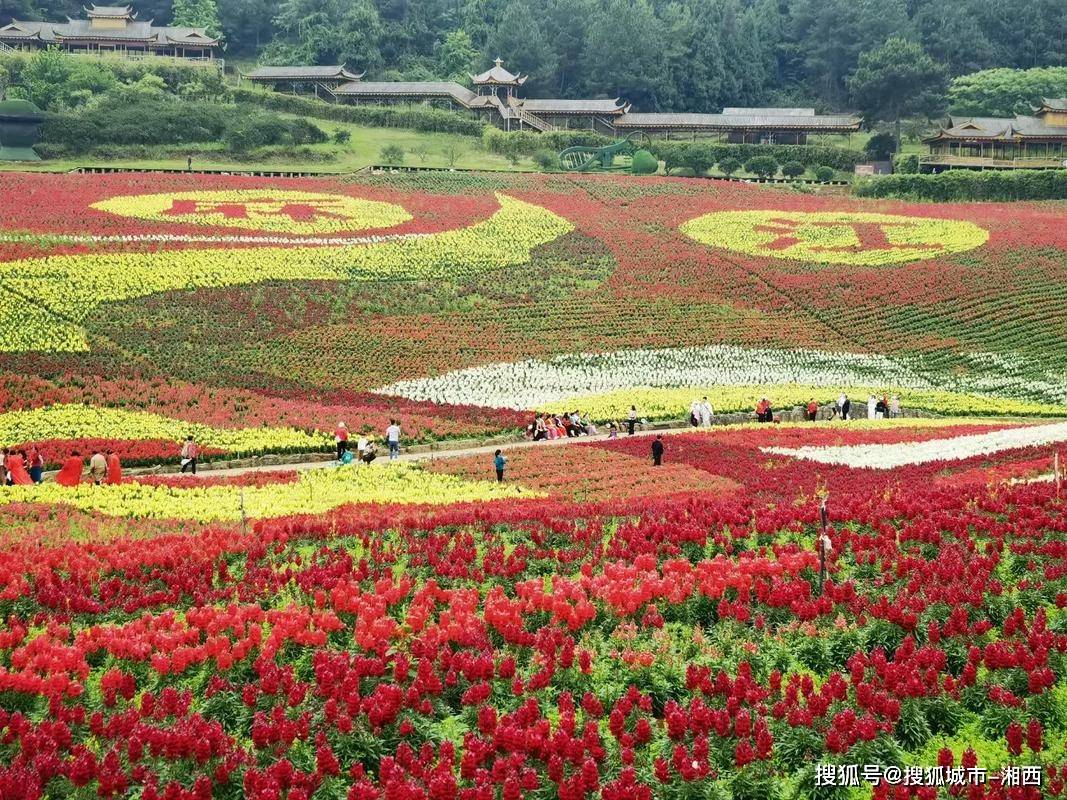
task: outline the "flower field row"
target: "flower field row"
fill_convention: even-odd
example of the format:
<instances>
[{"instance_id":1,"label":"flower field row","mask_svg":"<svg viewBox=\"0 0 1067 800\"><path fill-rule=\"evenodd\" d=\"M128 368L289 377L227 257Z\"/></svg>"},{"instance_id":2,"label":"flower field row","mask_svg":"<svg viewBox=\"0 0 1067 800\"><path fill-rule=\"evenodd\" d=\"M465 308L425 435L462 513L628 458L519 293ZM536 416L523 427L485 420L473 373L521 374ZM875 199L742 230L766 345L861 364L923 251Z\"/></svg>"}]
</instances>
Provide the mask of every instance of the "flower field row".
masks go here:
<instances>
[{"instance_id":1,"label":"flower field row","mask_svg":"<svg viewBox=\"0 0 1067 800\"><path fill-rule=\"evenodd\" d=\"M57 404L25 410L0 413L0 441L16 444L39 442L49 439L76 441L97 439L119 441L154 440L176 443L191 434L204 446L213 450L237 455L276 452L312 452L330 448L333 439L322 433L311 433L289 428L248 428L236 429L218 428L146 412L77 404Z\"/></svg>"},{"instance_id":2,"label":"flower field row","mask_svg":"<svg viewBox=\"0 0 1067 800\"><path fill-rule=\"evenodd\" d=\"M898 393L910 407L959 413L1067 414L1067 384L1055 386L1041 382L1014 387L1024 396L1041 397L1043 404L1013 398L1003 385L991 386L990 371L936 379L906 361L879 355L842 352L761 349L721 346L563 355L547 360L528 360L467 368L431 378L402 381L377 390L382 393L441 403L474 402L481 405L551 410L578 405L600 420L624 417L630 406L641 400L641 412L653 417L680 417L695 395L707 394L714 407L723 411L748 410L761 395L773 396L777 405L805 404L813 394L825 403L844 390L858 395Z\"/></svg>"},{"instance_id":3,"label":"flower field row","mask_svg":"<svg viewBox=\"0 0 1067 800\"><path fill-rule=\"evenodd\" d=\"M906 404L943 413L1057 415L1067 406L1067 236L1058 210L1036 204L918 204L803 195L741 184L664 179L628 184L610 176L410 175L271 181L231 176L58 176L0 175L0 387L7 411L63 402L130 408L218 428L286 427L329 432L339 419L356 429L380 432L392 417L403 416L406 440L487 435L523 425L523 412L562 404L601 409L605 417L641 398L644 417L676 416L678 389L718 396L717 409L748 408L764 393L778 406L848 389L899 393Z\"/></svg>"},{"instance_id":4,"label":"flower field row","mask_svg":"<svg viewBox=\"0 0 1067 800\"><path fill-rule=\"evenodd\" d=\"M549 797L619 800L846 796L814 785L817 765L877 764L886 767L1037 768L1042 787L968 787L962 797L1032 800L1063 797L1067 786L1067 515L1052 483L991 485L973 472L988 456L913 465L898 471L859 471L762 453L763 446L872 443L965 435L988 426L923 424L892 427L766 426L669 436L666 469L736 476L716 492L667 480L638 501L613 487L570 494L584 469L646 454L648 437L533 450L541 460L510 465L542 480L555 497L503 496L491 501L442 505L350 505L325 513L170 531L134 520L129 538L4 541L0 554L0 787L5 797L322 797L485 800ZM819 492L828 487L831 547L826 584L818 579ZM1030 464L1046 447L999 453ZM953 471L974 477L947 485L936 480ZM871 796L888 800L899 793L883 783ZM934 788L910 794L936 800ZM393 473L374 466L357 475Z\"/></svg>"},{"instance_id":5,"label":"flower field row","mask_svg":"<svg viewBox=\"0 0 1067 800\"><path fill-rule=\"evenodd\" d=\"M766 448L765 452L829 464L838 464L860 468L891 469L902 466L937 461L952 461L1023 448L1067 442L1067 422L1021 428L1014 428L919 442L792 448L776 447Z\"/></svg>"},{"instance_id":6,"label":"flower field row","mask_svg":"<svg viewBox=\"0 0 1067 800\"><path fill-rule=\"evenodd\" d=\"M513 497L520 491L515 487L486 482L469 482L450 476L430 474L406 464L377 468L355 466L312 470L302 473L297 481L265 481L259 483L135 480L116 485L95 486L86 482L72 489L54 483L12 487L0 494L0 505L23 503L67 506L88 512L134 519L181 519L206 523L286 516L299 513L318 514L348 503L394 503L439 504Z\"/></svg>"}]
</instances>

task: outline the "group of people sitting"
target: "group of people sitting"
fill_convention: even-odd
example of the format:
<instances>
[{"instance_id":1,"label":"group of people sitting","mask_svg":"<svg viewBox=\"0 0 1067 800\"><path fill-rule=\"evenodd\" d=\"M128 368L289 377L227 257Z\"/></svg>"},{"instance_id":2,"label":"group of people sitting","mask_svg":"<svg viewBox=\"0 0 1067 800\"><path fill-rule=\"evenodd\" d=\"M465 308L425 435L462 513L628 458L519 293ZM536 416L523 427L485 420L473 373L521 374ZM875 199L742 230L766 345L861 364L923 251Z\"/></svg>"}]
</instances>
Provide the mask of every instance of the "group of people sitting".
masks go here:
<instances>
[{"instance_id":1,"label":"group of people sitting","mask_svg":"<svg viewBox=\"0 0 1067 800\"><path fill-rule=\"evenodd\" d=\"M348 448L350 435L347 425L342 421L339 422L335 431L335 441L337 452L337 460L339 464L347 465L357 461L369 464L377 458L377 450L375 444L371 442L365 433L359 435L354 452ZM390 429L396 424L394 420L390 425ZM387 439L390 434L387 430ZM399 433L399 425L396 429Z\"/></svg>"},{"instance_id":2,"label":"group of people sitting","mask_svg":"<svg viewBox=\"0 0 1067 800\"><path fill-rule=\"evenodd\" d=\"M26 448L17 450L4 448L0 454L0 467L6 486L42 484L45 464L44 454L34 445L30 445ZM109 484L117 484L121 482L121 463L117 454L111 449L104 450L98 449L89 457L88 478L94 485ZM84 458L76 449L65 459L55 478L57 484L70 487L82 483L85 470Z\"/></svg>"},{"instance_id":3,"label":"group of people sitting","mask_svg":"<svg viewBox=\"0 0 1067 800\"><path fill-rule=\"evenodd\" d=\"M537 415L534 419L526 428L526 435L534 441L551 440L561 438L598 435L597 427L590 421L582 417L579 410L552 415L548 413Z\"/></svg>"}]
</instances>

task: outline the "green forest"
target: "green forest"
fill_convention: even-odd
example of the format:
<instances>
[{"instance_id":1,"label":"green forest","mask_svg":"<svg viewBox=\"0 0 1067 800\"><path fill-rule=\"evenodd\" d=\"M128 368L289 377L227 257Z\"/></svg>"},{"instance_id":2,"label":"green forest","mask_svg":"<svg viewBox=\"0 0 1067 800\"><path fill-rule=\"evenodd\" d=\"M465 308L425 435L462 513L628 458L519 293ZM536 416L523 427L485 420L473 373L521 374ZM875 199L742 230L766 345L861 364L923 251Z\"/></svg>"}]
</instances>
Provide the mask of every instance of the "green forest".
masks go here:
<instances>
[{"instance_id":1,"label":"green forest","mask_svg":"<svg viewBox=\"0 0 1067 800\"><path fill-rule=\"evenodd\" d=\"M279 64L345 63L381 80L464 79L467 72L483 69L499 54L510 69L530 74L526 94L571 97L623 96L643 110L714 111L725 105L815 104L820 110L854 105L856 74L863 54L871 54L890 40L904 40L921 48L932 84L991 67L1027 68L1067 65L1067 5L1061 0L1019 0L1009 3L981 0L280 0L133 0L140 19L202 25L225 38L227 59ZM82 0L0 0L0 23L15 18L59 20L83 15Z\"/></svg>"}]
</instances>

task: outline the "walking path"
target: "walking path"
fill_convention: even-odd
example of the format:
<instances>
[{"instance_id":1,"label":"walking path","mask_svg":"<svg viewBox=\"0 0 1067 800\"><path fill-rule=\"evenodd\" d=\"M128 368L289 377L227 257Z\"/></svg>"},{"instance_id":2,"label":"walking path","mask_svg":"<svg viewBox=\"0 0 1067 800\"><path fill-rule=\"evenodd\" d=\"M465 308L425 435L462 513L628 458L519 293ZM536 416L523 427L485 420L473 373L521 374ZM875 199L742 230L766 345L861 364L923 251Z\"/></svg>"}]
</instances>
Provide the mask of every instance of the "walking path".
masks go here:
<instances>
[{"instance_id":1,"label":"walking path","mask_svg":"<svg viewBox=\"0 0 1067 800\"><path fill-rule=\"evenodd\" d=\"M455 458L474 455L491 455L498 449L508 451L532 447L556 447L582 442L604 441L608 439L608 433L599 433L594 436L568 437L541 441L519 440L508 443L500 443L459 448L412 452L402 452L396 460L413 462ZM218 469L202 473L214 477L232 476L255 472L278 471L302 471L336 466L336 460L319 460L290 464L276 464ZM646 437L659 433L676 433L688 430L708 430L707 428L695 429L688 425L679 424L668 428L647 428L635 432L634 437ZM379 448L377 457L371 465L380 465L389 463L388 452L385 448ZM627 434L623 431L618 438L627 438Z\"/></svg>"}]
</instances>

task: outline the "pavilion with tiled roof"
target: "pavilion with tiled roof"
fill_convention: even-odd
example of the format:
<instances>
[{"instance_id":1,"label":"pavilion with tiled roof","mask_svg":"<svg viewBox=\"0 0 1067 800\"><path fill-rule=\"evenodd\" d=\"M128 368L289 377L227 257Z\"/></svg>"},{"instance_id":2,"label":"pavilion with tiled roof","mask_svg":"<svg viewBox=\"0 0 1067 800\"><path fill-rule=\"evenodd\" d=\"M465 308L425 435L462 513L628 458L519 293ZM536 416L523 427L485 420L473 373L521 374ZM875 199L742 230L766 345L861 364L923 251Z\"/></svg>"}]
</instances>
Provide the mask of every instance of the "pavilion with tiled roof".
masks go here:
<instances>
[{"instance_id":1,"label":"pavilion with tiled roof","mask_svg":"<svg viewBox=\"0 0 1067 800\"><path fill-rule=\"evenodd\" d=\"M347 70L344 65L328 65L326 66L260 66L248 73L238 72L238 81L247 80L255 85L265 86L277 90L287 87L293 92L310 87L318 97L321 89L329 92L343 84L360 81L365 73L354 73Z\"/></svg>"},{"instance_id":2,"label":"pavilion with tiled roof","mask_svg":"<svg viewBox=\"0 0 1067 800\"><path fill-rule=\"evenodd\" d=\"M615 122L616 129L621 132L639 130L649 133L718 135L736 143L761 143L804 144L809 134L823 133L848 134L859 131L863 120L854 114L817 114L813 108L798 108L728 107L718 114L686 113L653 113L629 112L622 115Z\"/></svg>"},{"instance_id":3,"label":"pavilion with tiled roof","mask_svg":"<svg viewBox=\"0 0 1067 800\"><path fill-rule=\"evenodd\" d=\"M220 48L220 39L208 34L204 28L181 26L155 26L152 21L138 21L136 13L131 6L93 6L85 9L87 19L70 19L62 23L14 20L0 28L0 43L17 50L34 50L57 46L66 52L77 53L168 56L192 59L215 59Z\"/></svg>"},{"instance_id":4,"label":"pavilion with tiled roof","mask_svg":"<svg viewBox=\"0 0 1067 800\"><path fill-rule=\"evenodd\" d=\"M956 166L1001 168L1010 167L1038 167L1061 166L1067 158L1067 98L1044 98L1031 115L1016 115L1012 117L949 116L947 125L941 126L937 132L923 140L930 148L930 155L922 159L923 164L932 168Z\"/></svg>"}]
</instances>

